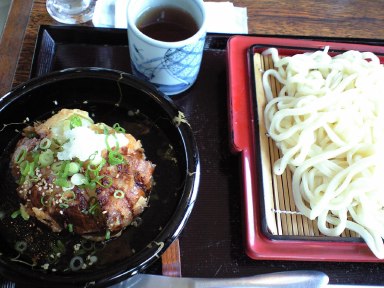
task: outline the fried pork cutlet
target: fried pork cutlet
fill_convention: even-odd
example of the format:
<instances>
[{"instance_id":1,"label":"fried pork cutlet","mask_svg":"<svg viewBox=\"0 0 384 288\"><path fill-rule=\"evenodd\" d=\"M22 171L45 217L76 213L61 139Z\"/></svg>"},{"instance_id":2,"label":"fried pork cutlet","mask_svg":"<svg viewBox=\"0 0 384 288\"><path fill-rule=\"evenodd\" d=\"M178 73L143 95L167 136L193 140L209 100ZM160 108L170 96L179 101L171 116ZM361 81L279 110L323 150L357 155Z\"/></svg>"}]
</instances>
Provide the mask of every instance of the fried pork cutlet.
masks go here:
<instances>
[{"instance_id":1,"label":"fried pork cutlet","mask_svg":"<svg viewBox=\"0 0 384 288\"><path fill-rule=\"evenodd\" d=\"M17 192L22 201L21 209L24 214L34 217L51 228L55 232L59 232L65 229L93 240L104 240L117 235L142 213L147 204L152 185L152 175L156 166L146 159L141 143L117 124L112 127L102 123L94 124L87 112L75 109L71 110L63 109L43 123L37 123L33 126L25 128L23 132L24 137L18 142L11 159L10 167L13 175L18 184Z\"/></svg>"}]
</instances>

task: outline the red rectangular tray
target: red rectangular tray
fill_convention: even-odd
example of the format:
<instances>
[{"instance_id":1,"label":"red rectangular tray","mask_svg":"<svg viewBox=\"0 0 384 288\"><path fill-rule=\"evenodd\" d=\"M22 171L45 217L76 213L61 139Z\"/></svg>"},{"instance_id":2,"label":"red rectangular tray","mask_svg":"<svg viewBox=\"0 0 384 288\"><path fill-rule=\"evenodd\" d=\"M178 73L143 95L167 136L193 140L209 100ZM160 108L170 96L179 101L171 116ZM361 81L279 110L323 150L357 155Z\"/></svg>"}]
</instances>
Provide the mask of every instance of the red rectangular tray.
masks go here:
<instances>
[{"instance_id":1,"label":"red rectangular tray","mask_svg":"<svg viewBox=\"0 0 384 288\"><path fill-rule=\"evenodd\" d=\"M256 135L254 125L257 125L257 117L253 101L252 85L250 69L254 68L249 64L248 51L252 45L259 45L278 46L284 48L299 47L322 50L326 46L330 46L330 49L368 51L376 53L384 53L384 47L375 45L295 39L240 36L235 36L228 40L228 47L227 45L230 119L230 124L232 136L232 149L241 155L241 161L245 226L245 247L247 255L254 259L287 260L318 261L367 262L384 262L375 257L364 242L354 241L342 241L311 239L295 239L287 237L283 239L275 239L267 236L262 229L262 216L261 201L262 194L259 176L260 174L257 168L258 155L257 144L258 135Z\"/></svg>"}]
</instances>

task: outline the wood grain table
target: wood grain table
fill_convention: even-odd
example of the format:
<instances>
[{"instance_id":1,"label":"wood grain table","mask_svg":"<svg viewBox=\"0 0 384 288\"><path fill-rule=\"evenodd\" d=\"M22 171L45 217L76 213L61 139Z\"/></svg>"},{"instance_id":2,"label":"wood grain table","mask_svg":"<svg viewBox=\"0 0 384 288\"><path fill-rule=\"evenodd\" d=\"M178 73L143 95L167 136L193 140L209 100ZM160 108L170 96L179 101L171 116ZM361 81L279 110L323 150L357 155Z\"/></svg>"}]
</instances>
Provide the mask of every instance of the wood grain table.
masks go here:
<instances>
[{"instance_id":1,"label":"wood grain table","mask_svg":"<svg viewBox=\"0 0 384 288\"><path fill-rule=\"evenodd\" d=\"M278 1L268 0L233 0L234 6L247 7L249 33L270 35L311 36L356 38L373 39L384 39L384 31L383 27L384 17L382 11L384 7L384 1L378 0L321 0L282 0ZM29 79L32 61L39 25L62 25L51 18L46 11L44 0L13 0L8 18L0 44L0 95L5 94L13 87ZM181 276L179 244L177 240L162 257L163 269L163 274L174 276ZM368 266L371 275L384 272ZM359 273L364 274L364 269L360 268ZM84 26L92 26L92 23L85 23ZM375 279L367 282L368 283L375 283Z\"/></svg>"},{"instance_id":2,"label":"wood grain table","mask_svg":"<svg viewBox=\"0 0 384 288\"><path fill-rule=\"evenodd\" d=\"M314 0L283 0L279 1L269 0L233 0L234 6L247 7L248 13L248 19L249 33L278 35L315 36L380 39L384 39L384 30L382 26L384 18L382 11L384 7L384 2L380 0L324 0L320 1ZM4 94L12 87L28 79L38 27L43 24L62 25L50 17L45 9L45 0L13 0L10 12L0 44L0 95ZM92 26L91 22L83 25Z\"/></svg>"}]
</instances>

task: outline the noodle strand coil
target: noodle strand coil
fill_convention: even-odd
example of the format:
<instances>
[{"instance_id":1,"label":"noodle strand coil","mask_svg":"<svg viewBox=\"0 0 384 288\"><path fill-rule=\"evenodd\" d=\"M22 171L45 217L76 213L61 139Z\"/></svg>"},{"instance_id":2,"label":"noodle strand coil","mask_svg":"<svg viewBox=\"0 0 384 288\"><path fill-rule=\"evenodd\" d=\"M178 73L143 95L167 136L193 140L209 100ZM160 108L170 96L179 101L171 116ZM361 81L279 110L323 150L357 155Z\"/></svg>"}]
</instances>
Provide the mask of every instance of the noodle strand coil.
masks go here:
<instances>
[{"instance_id":1,"label":"noodle strand coil","mask_svg":"<svg viewBox=\"0 0 384 288\"><path fill-rule=\"evenodd\" d=\"M274 140L282 155L274 164L273 171L276 175L281 175L288 168L293 172L292 187L294 201L298 210L312 220L316 219L320 233L329 236L338 236L346 229L356 232L363 238L376 257L384 259L384 186L382 182L384 175L384 68L377 56L369 52L348 51L333 57L329 55L327 46L323 51L319 51L284 57L279 56L277 49L271 48L262 53L271 56L275 68L264 71L262 79L266 97L268 102L263 113L268 136ZM270 81L272 77L282 84L280 92L274 97Z\"/></svg>"}]
</instances>

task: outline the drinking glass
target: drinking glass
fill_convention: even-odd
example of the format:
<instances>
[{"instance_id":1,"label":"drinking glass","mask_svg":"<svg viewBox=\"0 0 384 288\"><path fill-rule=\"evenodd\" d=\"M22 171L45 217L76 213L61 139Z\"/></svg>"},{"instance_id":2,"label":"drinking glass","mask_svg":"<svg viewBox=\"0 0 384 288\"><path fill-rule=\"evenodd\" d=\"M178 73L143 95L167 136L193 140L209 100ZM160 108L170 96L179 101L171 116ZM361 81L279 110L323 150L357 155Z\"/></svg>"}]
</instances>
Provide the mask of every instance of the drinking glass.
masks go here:
<instances>
[{"instance_id":1,"label":"drinking glass","mask_svg":"<svg viewBox=\"0 0 384 288\"><path fill-rule=\"evenodd\" d=\"M96 2L96 0L46 0L46 7L48 12L56 21L67 24L77 24L86 22L92 19Z\"/></svg>"}]
</instances>

